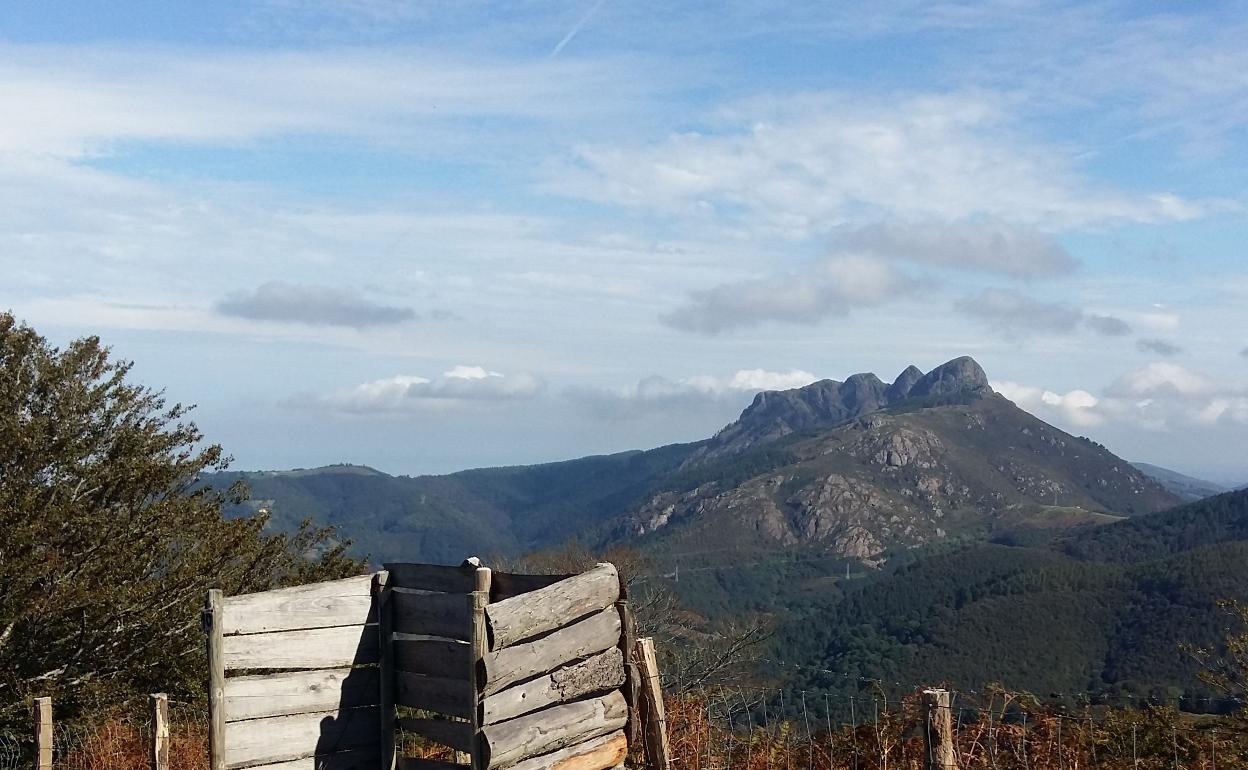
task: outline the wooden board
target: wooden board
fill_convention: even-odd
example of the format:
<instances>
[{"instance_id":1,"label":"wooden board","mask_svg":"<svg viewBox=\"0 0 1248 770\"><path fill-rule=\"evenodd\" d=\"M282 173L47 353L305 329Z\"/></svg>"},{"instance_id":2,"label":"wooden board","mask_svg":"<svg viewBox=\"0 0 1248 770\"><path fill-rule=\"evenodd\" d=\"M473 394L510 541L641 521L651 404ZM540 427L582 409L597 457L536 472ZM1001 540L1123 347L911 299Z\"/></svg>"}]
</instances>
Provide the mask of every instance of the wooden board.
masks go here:
<instances>
[{"instance_id":1,"label":"wooden board","mask_svg":"<svg viewBox=\"0 0 1248 770\"><path fill-rule=\"evenodd\" d=\"M380 754L376 750L362 749L352 751L340 752L324 756L309 756L298 759L250 767L246 770L378 770L381 766Z\"/></svg>"},{"instance_id":2,"label":"wooden board","mask_svg":"<svg viewBox=\"0 0 1248 770\"><path fill-rule=\"evenodd\" d=\"M574 576L570 574L546 575L534 575L499 572L493 572L490 597L492 602L496 602L538 589Z\"/></svg>"},{"instance_id":3,"label":"wooden board","mask_svg":"<svg viewBox=\"0 0 1248 770\"><path fill-rule=\"evenodd\" d=\"M621 730L558 751L524 760L512 765L508 770L607 770L623 763L628 753L628 743L625 735Z\"/></svg>"},{"instance_id":4,"label":"wooden board","mask_svg":"<svg viewBox=\"0 0 1248 770\"><path fill-rule=\"evenodd\" d=\"M465 567L412 563L388 563L383 566L390 573L389 586L394 587L465 594L475 590L475 567Z\"/></svg>"},{"instance_id":5,"label":"wooden board","mask_svg":"<svg viewBox=\"0 0 1248 770\"><path fill-rule=\"evenodd\" d=\"M462 752L470 752L473 733L472 723L464 721L454 721L442 719L427 719L405 718L398 721L404 731L419 735L440 744Z\"/></svg>"},{"instance_id":6,"label":"wooden board","mask_svg":"<svg viewBox=\"0 0 1248 770\"><path fill-rule=\"evenodd\" d=\"M224 668L228 670L251 669L299 669L332 668L353 665L376 663L379 658L378 629L376 625L299 630L257 634L226 636L222 641Z\"/></svg>"},{"instance_id":7,"label":"wooden board","mask_svg":"<svg viewBox=\"0 0 1248 770\"><path fill-rule=\"evenodd\" d=\"M559 705L509 721L485 726L482 731L487 747L490 768L505 767L526 759L574 745L621 729L627 721L627 707L622 694L617 691L600 698Z\"/></svg>"},{"instance_id":8,"label":"wooden board","mask_svg":"<svg viewBox=\"0 0 1248 770\"><path fill-rule=\"evenodd\" d=\"M646 755L652 770L668 770L671 766L671 755L668 736L664 702L661 689L659 672L653 639L647 637L636 640L636 656L641 677L642 701L642 718Z\"/></svg>"},{"instance_id":9,"label":"wooden board","mask_svg":"<svg viewBox=\"0 0 1248 770\"><path fill-rule=\"evenodd\" d=\"M447 593L411 593L394 589L388 599L392 607L392 629L399 633L429 635L467 641L471 634L471 613L468 595Z\"/></svg>"},{"instance_id":10,"label":"wooden board","mask_svg":"<svg viewBox=\"0 0 1248 770\"><path fill-rule=\"evenodd\" d=\"M526 593L488 605L486 611L489 628L491 650L499 650L526 639L553 631L589 614L613 605L618 598L620 589L618 573L612 564L601 564L590 571Z\"/></svg>"},{"instance_id":11,"label":"wooden board","mask_svg":"<svg viewBox=\"0 0 1248 770\"><path fill-rule=\"evenodd\" d=\"M396 638L391 644L394 668L398 670L427 675L451 678L467 678L472 649L468 642L442 639L410 639Z\"/></svg>"},{"instance_id":12,"label":"wooden board","mask_svg":"<svg viewBox=\"0 0 1248 770\"><path fill-rule=\"evenodd\" d=\"M401 671L396 673L395 692L395 702L399 705L428 710L455 717L470 718L475 710L475 694L467 679L456 679L416 675Z\"/></svg>"},{"instance_id":13,"label":"wooden board","mask_svg":"<svg viewBox=\"0 0 1248 770\"><path fill-rule=\"evenodd\" d=\"M261 764L282 762L317 755L326 755L351 749L376 747L379 727L379 709L374 707L265 718L228 724L225 733L225 761L227 768L238 768Z\"/></svg>"},{"instance_id":14,"label":"wooden board","mask_svg":"<svg viewBox=\"0 0 1248 770\"><path fill-rule=\"evenodd\" d=\"M377 668L339 668L226 678L224 690L227 722L261 718L378 705L380 695L380 676Z\"/></svg>"},{"instance_id":15,"label":"wooden board","mask_svg":"<svg viewBox=\"0 0 1248 770\"><path fill-rule=\"evenodd\" d=\"M375 622L372 598L372 574L337 580L224 598L222 634L245 634L336 626L359 625Z\"/></svg>"},{"instance_id":16,"label":"wooden board","mask_svg":"<svg viewBox=\"0 0 1248 770\"><path fill-rule=\"evenodd\" d=\"M617 646L584 660L486 697L483 703L484 724L496 723L560 703L571 701L593 693L599 693L620 687L624 682L625 671L622 651Z\"/></svg>"},{"instance_id":17,"label":"wooden board","mask_svg":"<svg viewBox=\"0 0 1248 770\"><path fill-rule=\"evenodd\" d=\"M572 661L592 655L617 646L621 631L621 620L613 605L601 612L543 638L489 653L484 658L486 681L482 692L487 695L501 690L514 683L552 671Z\"/></svg>"}]
</instances>

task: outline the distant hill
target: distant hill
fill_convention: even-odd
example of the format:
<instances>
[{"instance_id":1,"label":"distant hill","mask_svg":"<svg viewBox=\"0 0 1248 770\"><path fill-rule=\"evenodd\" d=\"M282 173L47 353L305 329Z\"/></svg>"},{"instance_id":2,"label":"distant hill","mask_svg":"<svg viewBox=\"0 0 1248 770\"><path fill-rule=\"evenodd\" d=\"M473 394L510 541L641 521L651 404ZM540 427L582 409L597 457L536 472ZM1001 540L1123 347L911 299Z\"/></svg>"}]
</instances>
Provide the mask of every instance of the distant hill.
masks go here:
<instances>
[{"instance_id":1,"label":"distant hill","mask_svg":"<svg viewBox=\"0 0 1248 770\"><path fill-rule=\"evenodd\" d=\"M1186 475L1163 467L1141 462L1135 462L1131 464L1150 477L1156 480L1169 491L1184 502L1190 502L1229 491L1228 487L1220 484Z\"/></svg>"}]
</instances>

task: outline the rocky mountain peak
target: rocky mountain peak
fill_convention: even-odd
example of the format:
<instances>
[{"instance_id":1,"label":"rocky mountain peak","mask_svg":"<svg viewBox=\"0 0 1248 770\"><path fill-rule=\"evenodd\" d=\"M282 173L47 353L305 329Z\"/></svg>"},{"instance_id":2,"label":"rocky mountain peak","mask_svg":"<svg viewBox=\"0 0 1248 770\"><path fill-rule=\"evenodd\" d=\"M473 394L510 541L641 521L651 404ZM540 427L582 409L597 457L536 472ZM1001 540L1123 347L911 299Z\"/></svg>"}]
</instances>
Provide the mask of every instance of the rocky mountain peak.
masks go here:
<instances>
[{"instance_id":1,"label":"rocky mountain peak","mask_svg":"<svg viewBox=\"0 0 1248 770\"><path fill-rule=\"evenodd\" d=\"M924 377L924 372L911 364L900 374L886 392L887 399L893 403L900 401L907 397L915 384Z\"/></svg>"},{"instance_id":2,"label":"rocky mountain peak","mask_svg":"<svg viewBox=\"0 0 1248 770\"><path fill-rule=\"evenodd\" d=\"M963 356L948 362L934 369L915 382L909 392L909 397L947 396L959 393L992 393L986 374L980 365L971 357Z\"/></svg>"}]
</instances>

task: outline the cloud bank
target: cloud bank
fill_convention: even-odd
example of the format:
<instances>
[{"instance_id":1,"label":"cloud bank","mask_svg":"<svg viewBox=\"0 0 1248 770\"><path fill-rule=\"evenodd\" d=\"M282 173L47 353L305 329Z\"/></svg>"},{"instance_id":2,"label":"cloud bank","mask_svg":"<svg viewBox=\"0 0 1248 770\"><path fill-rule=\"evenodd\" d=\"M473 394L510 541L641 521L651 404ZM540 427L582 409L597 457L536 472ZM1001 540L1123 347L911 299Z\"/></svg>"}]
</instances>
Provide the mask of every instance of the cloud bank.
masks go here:
<instances>
[{"instance_id":1,"label":"cloud bank","mask_svg":"<svg viewBox=\"0 0 1248 770\"><path fill-rule=\"evenodd\" d=\"M385 305L370 301L352 289L289 283L276 281L263 284L251 291L235 292L216 303L215 310L222 315L261 321L288 322L317 326L337 326L361 329L369 327L397 324L416 318L415 312L409 308Z\"/></svg>"}]
</instances>

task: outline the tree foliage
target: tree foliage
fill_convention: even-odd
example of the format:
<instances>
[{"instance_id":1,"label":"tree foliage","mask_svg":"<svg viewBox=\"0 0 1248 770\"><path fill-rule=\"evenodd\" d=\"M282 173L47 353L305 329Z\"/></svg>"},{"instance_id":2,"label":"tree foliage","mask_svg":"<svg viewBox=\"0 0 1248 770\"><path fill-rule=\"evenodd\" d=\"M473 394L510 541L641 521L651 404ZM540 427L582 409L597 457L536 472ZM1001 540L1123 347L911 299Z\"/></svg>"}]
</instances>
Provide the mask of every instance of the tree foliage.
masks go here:
<instances>
[{"instance_id":1,"label":"tree foliage","mask_svg":"<svg viewBox=\"0 0 1248 770\"><path fill-rule=\"evenodd\" d=\"M222 493L199 482L202 474L223 469L228 461L218 445L205 444L185 405L167 403L163 393L130 381L132 363L114 360L96 336L79 339L60 350L8 313L0 313L0 590L0 722L14 717L29 696L54 694L61 714L70 715L90 702L117 701L138 693L164 689L189 698L198 693L205 670L198 612L209 586L239 593L360 572L364 564L347 557L331 531L304 526L289 534L267 534L264 516L224 519L221 507L246 495L241 486Z\"/></svg>"}]
</instances>

